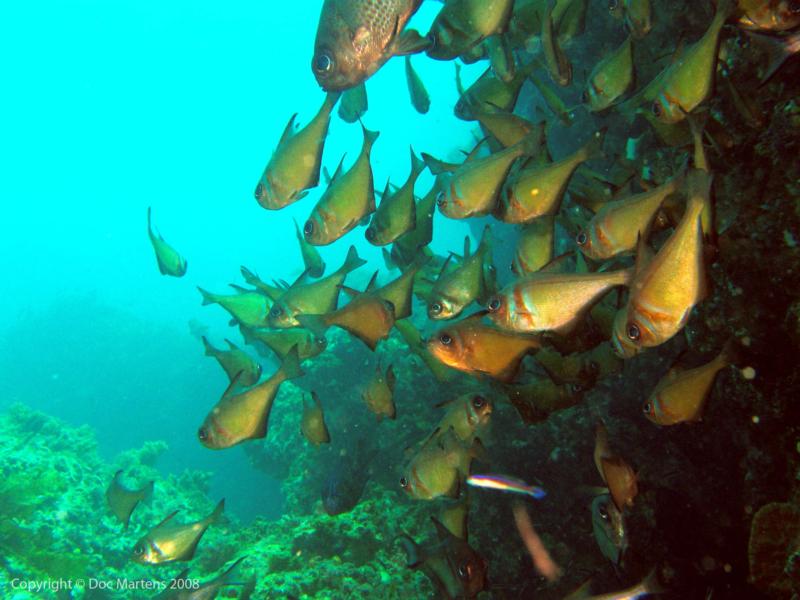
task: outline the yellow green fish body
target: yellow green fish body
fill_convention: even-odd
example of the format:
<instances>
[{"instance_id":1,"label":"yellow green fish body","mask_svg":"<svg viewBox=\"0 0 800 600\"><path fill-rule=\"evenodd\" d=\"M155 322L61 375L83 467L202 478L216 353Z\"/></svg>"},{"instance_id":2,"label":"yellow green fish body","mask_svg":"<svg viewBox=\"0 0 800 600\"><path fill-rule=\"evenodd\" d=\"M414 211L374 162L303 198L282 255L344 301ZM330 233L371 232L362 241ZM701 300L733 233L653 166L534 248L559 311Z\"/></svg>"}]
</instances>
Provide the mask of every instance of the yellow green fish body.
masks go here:
<instances>
[{"instance_id":1,"label":"yellow green fish body","mask_svg":"<svg viewBox=\"0 0 800 600\"><path fill-rule=\"evenodd\" d=\"M269 416L281 383L302 375L296 348L286 357L278 370L272 376L260 383L241 392L232 393L234 382L207 416L198 431L198 438L203 445L210 449L221 449L228 448L247 440L266 437Z\"/></svg>"},{"instance_id":2,"label":"yellow green fish body","mask_svg":"<svg viewBox=\"0 0 800 600\"><path fill-rule=\"evenodd\" d=\"M303 413L301 419L301 430L306 440L314 446L318 446L326 443L330 443L331 438L325 421L323 409L317 393L311 391L312 402L307 402L304 397L303 404Z\"/></svg>"},{"instance_id":3,"label":"yellow green fish body","mask_svg":"<svg viewBox=\"0 0 800 600\"><path fill-rule=\"evenodd\" d=\"M371 149L379 134L368 130L362 126L364 137L362 149L354 165L347 171L342 173L332 180L328 188L322 195L305 224L303 231L306 240L311 244L317 246L331 244L353 229L366 217L375 211L375 198L372 167L370 163Z\"/></svg>"},{"instance_id":4,"label":"yellow green fish body","mask_svg":"<svg viewBox=\"0 0 800 600\"><path fill-rule=\"evenodd\" d=\"M259 380L262 370L260 365L246 353L229 340L225 340L229 347L228 351L214 347L204 336L201 338L204 345L206 355L215 358L223 369L231 382L238 376L237 384L245 387L249 387L255 384Z\"/></svg>"},{"instance_id":5,"label":"yellow green fish body","mask_svg":"<svg viewBox=\"0 0 800 600\"><path fill-rule=\"evenodd\" d=\"M618 353L625 358L632 357L644 348L658 346L671 338L681 330L688 320L691 310L705 296L705 270L703 254L703 237L701 219L711 185L711 176L704 171L694 170L687 177L689 199L684 216L672 234L649 263L637 269L627 306L619 311L615 324L613 340Z\"/></svg>"},{"instance_id":6,"label":"yellow green fish body","mask_svg":"<svg viewBox=\"0 0 800 600\"><path fill-rule=\"evenodd\" d=\"M160 233L156 233L152 227L151 216L151 207L148 207L147 215L148 235L156 256L159 272L163 275L169 275L175 277L181 277L186 273L187 267L187 261L171 246L164 240Z\"/></svg>"},{"instance_id":7,"label":"yellow green fish body","mask_svg":"<svg viewBox=\"0 0 800 600\"><path fill-rule=\"evenodd\" d=\"M484 271L485 261L490 260L489 249L488 230L485 230L484 236L478 249L471 256L465 256L459 267L448 273L443 273L434 285L429 298L427 310L429 318L436 320L453 318L461 314L463 310L480 296L484 286Z\"/></svg>"},{"instance_id":8,"label":"yellow green fish body","mask_svg":"<svg viewBox=\"0 0 800 600\"><path fill-rule=\"evenodd\" d=\"M396 379L393 368L390 364L384 373L378 365L374 376L362 394L362 398L370 410L375 414L379 422L384 416L392 420L396 418L396 406L393 398Z\"/></svg>"},{"instance_id":9,"label":"yellow green fish body","mask_svg":"<svg viewBox=\"0 0 800 600\"><path fill-rule=\"evenodd\" d=\"M411 172L405 183L394 193L389 192L388 183L380 204L374 214L365 234L367 241L376 246L383 246L395 241L402 235L414 229L416 225L416 203L414 193L414 189L417 179L426 167L425 163L416 156L412 148L411 153Z\"/></svg>"},{"instance_id":10,"label":"yellow green fish body","mask_svg":"<svg viewBox=\"0 0 800 600\"><path fill-rule=\"evenodd\" d=\"M188 561L192 559L199 543L209 526L219 519L224 509L224 499L219 502L211 515L199 521L186 524L175 523L173 519L178 511L172 513L137 542L133 550L133 560L143 564L165 564L178 561Z\"/></svg>"},{"instance_id":11,"label":"yellow green fish body","mask_svg":"<svg viewBox=\"0 0 800 600\"><path fill-rule=\"evenodd\" d=\"M516 275L520 276L539 271L553 259L555 235L555 217L551 215L538 218L523 227L519 235L515 249L514 258L511 265L511 269Z\"/></svg>"},{"instance_id":12,"label":"yellow green fish body","mask_svg":"<svg viewBox=\"0 0 800 600\"><path fill-rule=\"evenodd\" d=\"M631 38L629 36L619 48L598 63L589 76L584 94L584 98L591 111L596 112L604 110L616 103L630 87L633 82L633 55Z\"/></svg>"},{"instance_id":13,"label":"yellow green fish body","mask_svg":"<svg viewBox=\"0 0 800 600\"><path fill-rule=\"evenodd\" d=\"M269 312L268 321L268 326L274 328L286 328L300 326L296 317L301 314L323 314L335 310L338 302L340 289L348 273L366 263L358 255L355 249L352 245L341 268L329 276L314 282L305 284L296 284L287 290L274 304Z\"/></svg>"},{"instance_id":14,"label":"yellow green fish body","mask_svg":"<svg viewBox=\"0 0 800 600\"><path fill-rule=\"evenodd\" d=\"M298 131L294 130L296 114L291 117L278 144L255 189L255 198L264 209L277 210L289 205L304 197L308 190L318 185L323 151L332 111L337 99L336 95L328 95L314 118L303 128Z\"/></svg>"},{"instance_id":15,"label":"yellow green fish body","mask_svg":"<svg viewBox=\"0 0 800 600\"><path fill-rule=\"evenodd\" d=\"M272 302L266 295L258 291L247 290L236 286L231 286L239 293L226 295L211 293L198 287L203 298L202 305L218 304L230 314L236 321L248 327L262 327L267 325L267 320Z\"/></svg>"}]
</instances>

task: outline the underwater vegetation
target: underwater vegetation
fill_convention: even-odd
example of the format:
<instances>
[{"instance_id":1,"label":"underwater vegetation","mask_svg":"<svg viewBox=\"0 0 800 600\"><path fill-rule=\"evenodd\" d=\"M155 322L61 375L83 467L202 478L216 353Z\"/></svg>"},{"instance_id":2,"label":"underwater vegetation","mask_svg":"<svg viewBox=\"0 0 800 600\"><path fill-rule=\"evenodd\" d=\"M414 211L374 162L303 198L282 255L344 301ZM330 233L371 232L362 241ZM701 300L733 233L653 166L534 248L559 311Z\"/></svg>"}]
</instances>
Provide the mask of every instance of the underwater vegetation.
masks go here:
<instances>
[{"instance_id":1,"label":"underwater vegetation","mask_svg":"<svg viewBox=\"0 0 800 600\"><path fill-rule=\"evenodd\" d=\"M114 589L19 592L18 597L143 598L163 590L130 588L138 582L197 582L194 588L165 589L160 597L538 599L663 597L689 600L796 598L800 592L800 253L800 71L797 58L800 6L791 0L693 2L553 0L447 0L424 35L411 25L422 0L324 0L310 70L322 89L317 115L292 115L253 191L263 222L295 232L297 246L276 249L304 268L292 283L241 266L243 282L220 294L200 287L197 302L230 318L224 345L207 332L198 335L197 351L220 363L228 384L198 409L195 441L210 453L243 449L242 459L282 483L283 516L244 524L210 493L210 473L191 471L164 476L157 465L167 443L156 440L104 462L89 427L75 428L17 404L0 421L0 584L7 591L15 579L132 581ZM475 141L455 164L411 148L409 177L376 193L372 153L381 142L379 123L370 122L369 78L394 57L404 57L408 101L423 115L435 101L417 67L425 60L456 61L454 118L474 123ZM147 208L147 232L165 285L185 285L188 261L155 230ZM324 147L333 117L360 124L359 153L324 167ZM444 220L465 225L442 256L431 248ZM384 248L381 265L362 259L356 241ZM484 61L487 70L465 86L459 66ZM335 265L319 250L337 242L349 251ZM282 209L297 203L308 219L295 223ZM435 177L422 196L415 187L426 170ZM408 165L407 145L395 154Z\"/></svg>"}]
</instances>

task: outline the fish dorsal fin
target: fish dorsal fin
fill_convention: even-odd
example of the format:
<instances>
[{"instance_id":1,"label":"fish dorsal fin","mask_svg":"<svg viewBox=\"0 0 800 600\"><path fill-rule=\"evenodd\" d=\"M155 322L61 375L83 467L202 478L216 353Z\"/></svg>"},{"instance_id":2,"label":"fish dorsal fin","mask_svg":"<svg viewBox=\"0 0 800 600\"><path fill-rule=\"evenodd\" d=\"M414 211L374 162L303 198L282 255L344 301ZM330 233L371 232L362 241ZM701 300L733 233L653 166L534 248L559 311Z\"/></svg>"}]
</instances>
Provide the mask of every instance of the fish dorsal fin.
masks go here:
<instances>
[{"instance_id":1,"label":"fish dorsal fin","mask_svg":"<svg viewBox=\"0 0 800 600\"><path fill-rule=\"evenodd\" d=\"M230 381L229 384L223 393L221 398L225 398L230 395L237 384L243 373L243 370L239 370Z\"/></svg>"},{"instance_id":2,"label":"fish dorsal fin","mask_svg":"<svg viewBox=\"0 0 800 600\"><path fill-rule=\"evenodd\" d=\"M365 289L365 293L371 292L375 290L377 286L377 279L379 271L376 270L371 277Z\"/></svg>"},{"instance_id":3,"label":"fish dorsal fin","mask_svg":"<svg viewBox=\"0 0 800 600\"><path fill-rule=\"evenodd\" d=\"M175 510L166 517L159 523L158 523L154 529L157 529L162 527L175 517L179 510Z\"/></svg>"},{"instance_id":4,"label":"fish dorsal fin","mask_svg":"<svg viewBox=\"0 0 800 600\"><path fill-rule=\"evenodd\" d=\"M293 283L288 286L288 288L293 288L297 286L301 283L308 273L309 269L307 268L303 270Z\"/></svg>"},{"instance_id":5,"label":"fish dorsal fin","mask_svg":"<svg viewBox=\"0 0 800 600\"><path fill-rule=\"evenodd\" d=\"M358 296L362 293L358 290L349 286L341 285L340 284L339 289L344 292L352 299Z\"/></svg>"},{"instance_id":6,"label":"fish dorsal fin","mask_svg":"<svg viewBox=\"0 0 800 600\"><path fill-rule=\"evenodd\" d=\"M451 252L444 261L441 268L437 278L437 281L441 279L445 274L448 265L453 255Z\"/></svg>"},{"instance_id":7,"label":"fish dorsal fin","mask_svg":"<svg viewBox=\"0 0 800 600\"><path fill-rule=\"evenodd\" d=\"M287 140L293 135L295 122L298 115L298 113L294 113L290 118L282 134L280 139L279 144L283 144Z\"/></svg>"},{"instance_id":8,"label":"fish dorsal fin","mask_svg":"<svg viewBox=\"0 0 800 600\"><path fill-rule=\"evenodd\" d=\"M233 342L230 340L226 338L224 341L227 343L231 351L232 350L239 350L238 346Z\"/></svg>"},{"instance_id":9,"label":"fish dorsal fin","mask_svg":"<svg viewBox=\"0 0 800 600\"><path fill-rule=\"evenodd\" d=\"M344 153L341 158L339 163L331 176L330 175L329 185L334 183L341 174L342 174L344 161L345 161L346 153Z\"/></svg>"},{"instance_id":10,"label":"fish dorsal fin","mask_svg":"<svg viewBox=\"0 0 800 600\"><path fill-rule=\"evenodd\" d=\"M250 293L254 290L250 290L241 286L237 284L229 284L230 289L231 288L240 294Z\"/></svg>"}]
</instances>

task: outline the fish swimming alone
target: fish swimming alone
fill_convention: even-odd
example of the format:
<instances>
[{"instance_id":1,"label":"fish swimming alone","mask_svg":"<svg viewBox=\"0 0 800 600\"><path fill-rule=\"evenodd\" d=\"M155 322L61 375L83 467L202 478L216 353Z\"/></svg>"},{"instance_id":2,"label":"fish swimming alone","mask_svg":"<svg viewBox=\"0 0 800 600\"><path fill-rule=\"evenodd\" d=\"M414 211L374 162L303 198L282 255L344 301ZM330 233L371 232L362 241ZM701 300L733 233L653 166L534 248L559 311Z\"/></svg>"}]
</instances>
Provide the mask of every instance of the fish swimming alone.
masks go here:
<instances>
[{"instance_id":1,"label":"fish swimming alone","mask_svg":"<svg viewBox=\"0 0 800 600\"><path fill-rule=\"evenodd\" d=\"M122 482L123 469L119 469L115 474L105 493L106 500L112 512L127 530L131 516L137 506L142 502L146 502L152 495L154 487L154 481L149 482L139 489L131 489L125 486Z\"/></svg>"},{"instance_id":2,"label":"fish swimming alone","mask_svg":"<svg viewBox=\"0 0 800 600\"><path fill-rule=\"evenodd\" d=\"M166 242L160 233L154 231L151 221L151 207L148 207L147 213L148 235L156 256L159 272L163 275L167 275L175 277L181 277L186 274L187 266L187 261L171 246Z\"/></svg>"},{"instance_id":3,"label":"fish swimming alone","mask_svg":"<svg viewBox=\"0 0 800 600\"><path fill-rule=\"evenodd\" d=\"M394 420L396 417L396 406L393 398L396 381L396 377L392 365L389 365L384 372L378 364L373 377L366 388L362 393L362 398L372 413L373 412L379 422L384 417Z\"/></svg>"},{"instance_id":4,"label":"fish swimming alone","mask_svg":"<svg viewBox=\"0 0 800 600\"><path fill-rule=\"evenodd\" d=\"M501 475L485 475L473 474L466 478L466 483L474 487L489 489L520 494L525 495L537 500L542 499L546 496L545 490L537 486L531 485L520 479Z\"/></svg>"},{"instance_id":5,"label":"fish swimming alone","mask_svg":"<svg viewBox=\"0 0 800 600\"><path fill-rule=\"evenodd\" d=\"M133 560L139 563L154 565L189 561L194 557L198 544L209 527L221 519L225 502L222 498L211 514L205 518L195 522L184 524L174 522L174 518L178 511L173 512L141 538L134 546L132 554Z\"/></svg>"}]
</instances>

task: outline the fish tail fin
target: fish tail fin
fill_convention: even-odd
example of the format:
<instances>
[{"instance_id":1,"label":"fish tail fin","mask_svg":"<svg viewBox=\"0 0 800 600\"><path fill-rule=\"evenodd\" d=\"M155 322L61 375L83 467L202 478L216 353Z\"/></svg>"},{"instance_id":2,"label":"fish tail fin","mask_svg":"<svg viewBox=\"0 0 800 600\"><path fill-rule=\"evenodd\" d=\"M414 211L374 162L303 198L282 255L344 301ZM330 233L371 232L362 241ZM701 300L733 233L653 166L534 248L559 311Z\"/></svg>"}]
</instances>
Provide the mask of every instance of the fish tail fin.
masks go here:
<instances>
[{"instance_id":1,"label":"fish tail fin","mask_svg":"<svg viewBox=\"0 0 800 600\"><path fill-rule=\"evenodd\" d=\"M213 295L209 292L198 286L197 288L202 296L202 306L209 305L215 303Z\"/></svg>"},{"instance_id":2,"label":"fish tail fin","mask_svg":"<svg viewBox=\"0 0 800 600\"><path fill-rule=\"evenodd\" d=\"M531 132L526 135L523 139L519 141L521 155L529 157L535 156L540 152L544 138L539 128L534 128Z\"/></svg>"},{"instance_id":3,"label":"fish tail fin","mask_svg":"<svg viewBox=\"0 0 800 600\"><path fill-rule=\"evenodd\" d=\"M695 219L699 218L701 214L710 200L710 192L713 181L713 176L709 173L701 169L693 169L686 175L686 182L688 197L687 205L686 209L688 218Z\"/></svg>"},{"instance_id":4,"label":"fish tail fin","mask_svg":"<svg viewBox=\"0 0 800 600\"><path fill-rule=\"evenodd\" d=\"M406 534L400 534L395 538L394 543L400 543L406 553L407 564L407 568L416 569L423 563L425 559L422 547L414 541L411 537Z\"/></svg>"},{"instance_id":5,"label":"fish tail fin","mask_svg":"<svg viewBox=\"0 0 800 600\"><path fill-rule=\"evenodd\" d=\"M295 344L290 350L284 359L280 367L284 377L286 380L301 377L304 373L300 363L298 349Z\"/></svg>"},{"instance_id":6,"label":"fish tail fin","mask_svg":"<svg viewBox=\"0 0 800 600\"><path fill-rule=\"evenodd\" d=\"M366 152L369 152L381 133L377 131L368 130L362 121L361 123L363 134L364 142L363 142Z\"/></svg>"},{"instance_id":7,"label":"fish tail fin","mask_svg":"<svg viewBox=\"0 0 800 600\"><path fill-rule=\"evenodd\" d=\"M721 28L727 20L738 7L738 2L735 0L717 0L714 18L714 26Z\"/></svg>"},{"instance_id":8,"label":"fish tail fin","mask_svg":"<svg viewBox=\"0 0 800 600\"><path fill-rule=\"evenodd\" d=\"M387 270L391 270L399 268L395 263L391 256L390 252L386 248L382 248L382 254L385 266Z\"/></svg>"},{"instance_id":9,"label":"fish tail fin","mask_svg":"<svg viewBox=\"0 0 800 600\"><path fill-rule=\"evenodd\" d=\"M418 157L414 151L413 147L410 146L411 168L411 173L410 178L414 178L419 176L427 167L425 161Z\"/></svg>"},{"instance_id":10,"label":"fish tail fin","mask_svg":"<svg viewBox=\"0 0 800 600\"><path fill-rule=\"evenodd\" d=\"M716 360L721 368L730 365L736 366L742 362L744 358L744 350L742 346L735 337L731 336L724 344L723 347L715 360Z\"/></svg>"},{"instance_id":11,"label":"fish tail fin","mask_svg":"<svg viewBox=\"0 0 800 600\"><path fill-rule=\"evenodd\" d=\"M367 263L366 261L359 256L354 245L351 245L349 249L345 260L338 272L340 274L347 274Z\"/></svg>"},{"instance_id":12,"label":"fish tail fin","mask_svg":"<svg viewBox=\"0 0 800 600\"><path fill-rule=\"evenodd\" d=\"M757 42L762 49L767 53L768 65L764 73L759 82L759 88L771 80L776 73L793 53L793 52L785 38L778 38L763 34L752 32L747 32L748 35Z\"/></svg>"},{"instance_id":13,"label":"fish tail fin","mask_svg":"<svg viewBox=\"0 0 800 600\"><path fill-rule=\"evenodd\" d=\"M218 522L222 515L224 510L225 503L225 499L223 497L218 503L212 513L206 518L206 522L207 526Z\"/></svg>"},{"instance_id":14,"label":"fish tail fin","mask_svg":"<svg viewBox=\"0 0 800 600\"><path fill-rule=\"evenodd\" d=\"M220 575L219 580L224 584L222 585L229 583L228 580L231 574L241 562L245 560L247 556L240 557L233 563Z\"/></svg>"},{"instance_id":15,"label":"fish tail fin","mask_svg":"<svg viewBox=\"0 0 800 600\"><path fill-rule=\"evenodd\" d=\"M149 206L147 208L147 221L148 231L152 232L151 216L152 208L153 207Z\"/></svg>"}]
</instances>

